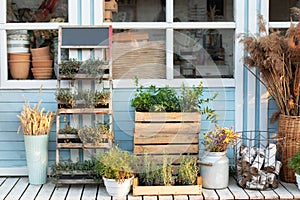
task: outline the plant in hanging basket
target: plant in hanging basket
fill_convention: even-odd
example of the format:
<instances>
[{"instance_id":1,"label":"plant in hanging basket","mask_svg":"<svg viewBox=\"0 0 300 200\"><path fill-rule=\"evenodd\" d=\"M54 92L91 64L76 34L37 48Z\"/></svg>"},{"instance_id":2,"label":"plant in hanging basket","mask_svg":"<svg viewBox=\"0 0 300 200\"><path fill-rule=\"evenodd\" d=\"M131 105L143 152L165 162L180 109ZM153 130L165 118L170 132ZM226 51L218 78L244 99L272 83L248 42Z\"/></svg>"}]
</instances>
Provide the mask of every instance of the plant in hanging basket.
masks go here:
<instances>
[{"instance_id":1,"label":"plant in hanging basket","mask_svg":"<svg viewBox=\"0 0 300 200\"><path fill-rule=\"evenodd\" d=\"M292 24L285 34L279 31L275 31L271 29L269 34L267 34L264 21L262 16L259 16L260 24L259 35L255 36L247 36L242 38L241 41L244 45L244 49L248 54L244 59L246 66L249 70L266 88L269 93L274 99L279 110L278 114L273 116L274 120L280 114L291 116L300 116L300 75L299 60L300 50L299 46L300 32L300 22L296 27ZM251 67L257 68L261 75L257 76L250 68Z\"/></svg>"}]
</instances>

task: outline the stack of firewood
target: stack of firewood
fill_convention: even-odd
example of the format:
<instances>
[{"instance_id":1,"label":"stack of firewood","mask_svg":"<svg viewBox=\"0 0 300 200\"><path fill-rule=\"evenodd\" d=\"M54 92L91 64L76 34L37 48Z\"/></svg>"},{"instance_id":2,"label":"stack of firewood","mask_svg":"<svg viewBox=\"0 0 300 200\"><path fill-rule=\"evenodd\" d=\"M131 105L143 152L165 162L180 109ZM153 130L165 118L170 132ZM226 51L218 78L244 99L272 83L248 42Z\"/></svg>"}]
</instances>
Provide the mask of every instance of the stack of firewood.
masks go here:
<instances>
[{"instance_id":1,"label":"stack of firewood","mask_svg":"<svg viewBox=\"0 0 300 200\"><path fill-rule=\"evenodd\" d=\"M282 163L276 159L277 148L275 144L270 144L265 148L248 147L242 145L239 150L237 157L237 163L236 163L238 179L238 183L241 187L249 189L257 189L262 190L270 188L278 188L278 177Z\"/></svg>"}]
</instances>

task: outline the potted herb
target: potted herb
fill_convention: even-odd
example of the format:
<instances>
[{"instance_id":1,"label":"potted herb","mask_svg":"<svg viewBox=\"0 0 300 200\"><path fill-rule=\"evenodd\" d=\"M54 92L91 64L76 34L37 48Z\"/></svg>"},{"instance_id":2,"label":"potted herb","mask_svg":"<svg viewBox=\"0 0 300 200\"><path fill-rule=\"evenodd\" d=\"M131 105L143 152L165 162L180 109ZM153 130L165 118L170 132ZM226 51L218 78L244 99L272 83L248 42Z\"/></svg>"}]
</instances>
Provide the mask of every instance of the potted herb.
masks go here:
<instances>
[{"instance_id":1,"label":"potted herb","mask_svg":"<svg viewBox=\"0 0 300 200\"><path fill-rule=\"evenodd\" d=\"M224 127L220 127L220 126L216 124L215 128L207 132L203 135L203 139L202 143L204 146L204 151L202 155L200 155L200 164L202 165L200 168L200 173L203 179L203 187L211 189L222 189L228 187L229 175L229 160L226 154L227 150L226 150L229 145L235 145L239 136L239 135L232 130Z\"/></svg>"},{"instance_id":2,"label":"potted herb","mask_svg":"<svg viewBox=\"0 0 300 200\"><path fill-rule=\"evenodd\" d=\"M100 172L103 176L104 184L109 195L116 197L122 197L126 196L129 192L131 188L132 180L134 176L134 172L135 156L131 154L127 151L122 150L116 146L107 151L101 153L96 156L98 161L96 165L95 170Z\"/></svg>"},{"instance_id":3,"label":"potted herb","mask_svg":"<svg viewBox=\"0 0 300 200\"><path fill-rule=\"evenodd\" d=\"M81 61L77 61L76 59L71 58L71 59L64 61L62 61L59 65L59 75L66 78L74 78L75 76L79 71L80 66L82 63Z\"/></svg>"},{"instance_id":4,"label":"potted herb","mask_svg":"<svg viewBox=\"0 0 300 200\"><path fill-rule=\"evenodd\" d=\"M56 94L56 96L58 103L58 108L73 108L76 104L75 99L74 101L74 97L75 95L71 93L70 89L59 88Z\"/></svg>"},{"instance_id":5,"label":"potted herb","mask_svg":"<svg viewBox=\"0 0 300 200\"><path fill-rule=\"evenodd\" d=\"M111 140L113 139L109 128L109 124L103 123L99 123L94 126L85 126L79 129L78 131L78 135L84 146L104 146L102 145L109 143L109 145Z\"/></svg>"},{"instance_id":6,"label":"potted herb","mask_svg":"<svg viewBox=\"0 0 300 200\"><path fill-rule=\"evenodd\" d=\"M159 157L164 150L170 151L171 149L173 155L189 154L194 155L198 154L199 144L199 139L201 115L206 115L206 119L213 121L215 121L218 116L209 104L216 98L217 93L210 97L205 97L202 81L199 85L188 88L183 85L178 92L173 88L167 86L159 88L153 85L146 89L142 86L137 88L133 98L131 100L131 105L135 108L134 147L134 153L139 154L143 154L144 150L148 150L150 145L156 146L147 153ZM177 148L179 144L183 148Z\"/></svg>"},{"instance_id":7,"label":"potted herb","mask_svg":"<svg viewBox=\"0 0 300 200\"><path fill-rule=\"evenodd\" d=\"M296 181L298 186L299 191L300 189L300 150L289 160L288 165L288 167L292 169L294 172L296 177Z\"/></svg>"},{"instance_id":8,"label":"potted herb","mask_svg":"<svg viewBox=\"0 0 300 200\"><path fill-rule=\"evenodd\" d=\"M37 185L46 183L47 176L48 158L48 142L50 130L52 126L54 119L54 113L50 111L45 112L45 108L40 108L41 100L32 107L29 102L26 102L20 115L17 115L21 123L21 125L18 130L20 133L21 127L24 136L25 148L26 152L26 156L29 178L29 183Z\"/></svg>"},{"instance_id":9,"label":"potted herb","mask_svg":"<svg viewBox=\"0 0 300 200\"><path fill-rule=\"evenodd\" d=\"M197 179L199 172L199 168L197 163L197 159L189 155L181 155L180 158L180 163L178 171L178 177L177 179L178 183L182 184L183 185L191 185L196 184Z\"/></svg>"}]
</instances>

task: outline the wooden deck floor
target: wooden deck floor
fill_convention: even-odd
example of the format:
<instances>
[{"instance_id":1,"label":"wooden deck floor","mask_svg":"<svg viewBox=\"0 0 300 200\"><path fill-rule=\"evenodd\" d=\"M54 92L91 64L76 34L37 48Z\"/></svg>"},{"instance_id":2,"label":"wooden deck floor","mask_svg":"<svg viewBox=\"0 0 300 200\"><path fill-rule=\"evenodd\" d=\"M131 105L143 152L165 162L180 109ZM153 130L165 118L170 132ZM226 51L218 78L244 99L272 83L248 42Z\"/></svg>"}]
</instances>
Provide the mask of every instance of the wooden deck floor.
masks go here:
<instances>
[{"instance_id":1,"label":"wooden deck floor","mask_svg":"<svg viewBox=\"0 0 300 200\"><path fill-rule=\"evenodd\" d=\"M107 200L189 200L212 199L288 199L286 200L295 199L300 199L300 192L298 189L296 184L286 183L282 182L277 189L265 191L245 190L237 186L236 182L231 177L229 186L227 189L219 190L211 190L203 189L203 194L198 196L189 196L185 195L179 196L144 196L134 197L130 194L125 198L112 198L106 193L105 188L97 185L67 185L60 187L55 187L55 185L50 182L44 185L40 186L28 185L28 177L0 177L0 199L11 200L18 200L16 199L29 200L33 199L40 200L55 199L59 200L63 199L70 200L84 199L92 200L90 199Z\"/></svg>"}]
</instances>

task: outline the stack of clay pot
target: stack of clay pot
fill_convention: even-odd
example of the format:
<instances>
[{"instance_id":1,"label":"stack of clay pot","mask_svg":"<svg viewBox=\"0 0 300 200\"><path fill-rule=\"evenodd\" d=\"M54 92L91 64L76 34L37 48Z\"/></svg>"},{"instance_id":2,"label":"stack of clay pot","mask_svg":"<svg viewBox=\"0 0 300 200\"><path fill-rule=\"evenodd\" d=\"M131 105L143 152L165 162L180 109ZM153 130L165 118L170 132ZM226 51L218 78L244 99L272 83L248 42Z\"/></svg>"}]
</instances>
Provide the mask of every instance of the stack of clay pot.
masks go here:
<instances>
[{"instance_id":1,"label":"stack of clay pot","mask_svg":"<svg viewBox=\"0 0 300 200\"><path fill-rule=\"evenodd\" d=\"M29 44L29 38L27 34L27 31L8 31L7 42L8 58L9 70L12 78L15 79L27 79L29 74L30 68L30 61Z\"/></svg>"},{"instance_id":2,"label":"stack of clay pot","mask_svg":"<svg viewBox=\"0 0 300 200\"><path fill-rule=\"evenodd\" d=\"M52 67L53 61L54 60L51 60L49 48L49 46L45 46L47 47L36 48L34 49L30 49L32 56L32 72L35 79L49 79L52 77L53 69L53 65Z\"/></svg>"}]
</instances>

